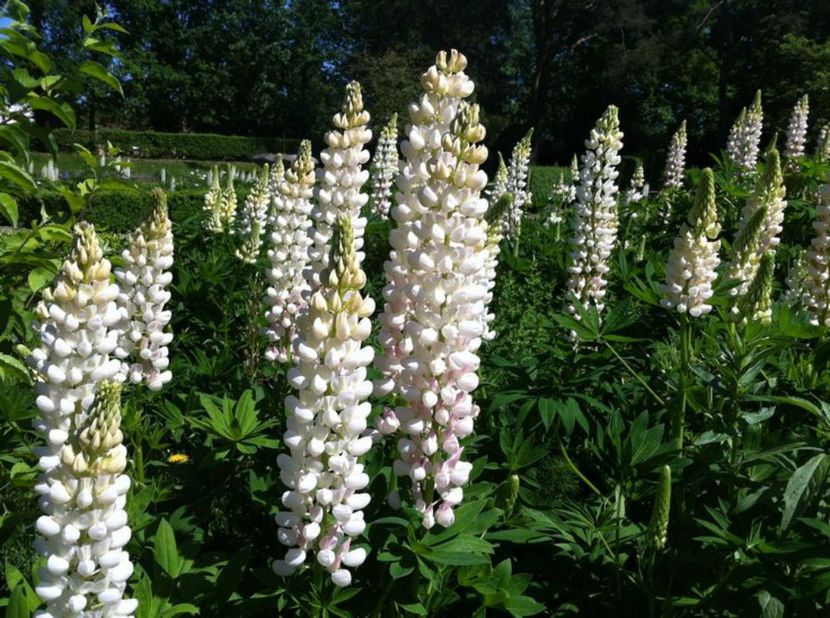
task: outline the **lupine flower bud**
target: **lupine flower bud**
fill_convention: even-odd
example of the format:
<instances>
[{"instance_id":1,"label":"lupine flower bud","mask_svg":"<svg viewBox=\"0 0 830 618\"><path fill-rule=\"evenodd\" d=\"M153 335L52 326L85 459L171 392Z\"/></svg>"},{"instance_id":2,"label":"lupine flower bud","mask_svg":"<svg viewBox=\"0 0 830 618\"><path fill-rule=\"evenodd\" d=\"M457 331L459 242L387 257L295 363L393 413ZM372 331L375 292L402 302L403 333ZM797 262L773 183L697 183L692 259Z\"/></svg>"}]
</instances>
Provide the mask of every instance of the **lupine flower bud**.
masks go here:
<instances>
[{"instance_id":1,"label":"lupine flower bud","mask_svg":"<svg viewBox=\"0 0 830 618\"><path fill-rule=\"evenodd\" d=\"M334 114L333 123L336 129L326 133L325 140L328 146L320 155L324 167L316 172L319 184L315 191L317 203L312 210L313 231L311 235L313 243L309 250L309 262L306 275L312 292L321 284L320 274L328 264L328 249L335 221L342 215L347 215L352 221L355 239L355 248L359 262L363 260L363 235L366 225L366 218L360 216L361 209L368 201L368 195L360 191L363 185L368 179L370 173L362 168L369 159L369 151L365 147L372 137L372 133L367 127L370 117L368 111L364 110L360 84L354 81L347 84L345 100L340 113Z\"/></svg>"},{"instance_id":2,"label":"lupine flower bud","mask_svg":"<svg viewBox=\"0 0 830 618\"><path fill-rule=\"evenodd\" d=\"M766 253L761 257L759 266L753 279L745 295L738 300L736 314L743 325L749 320L758 321L767 324L771 323L771 291L773 282L774 264L774 253Z\"/></svg>"},{"instance_id":3,"label":"lupine flower bud","mask_svg":"<svg viewBox=\"0 0 830 618\"><path fill-rule=\"evenodd\" d=\"M685 160L687 144L686 121L683 120L678 130L672 137L667 156L665 172L665 186L668 188L681 188L684 182Z\"/></svg>"},{"instance_id":4,"label":"lupine flower bud","mask_svg":"<svg viewBox=\"0 0 830 618\"><path fill-rule=\"evenodd\" d=\"M608 261L617 241L618 225L616 194L618 190L616 183L623 134L619 129L618 112L616 106L609 106L597 123L585 143L587 150L583 156L577 191L577 208L571 240L571 264L568 269L571 275L568 284L568 290L585 309L593 302L600 313L603 309L607 274L609 270ZM567 310L579 317L575 306L570 305Z\"/></svg>"},{"instance_id":5,"label":"lupine flower bud","mask_svg":"<svg viewBox=\"0 0 830 618\"><path fill-rule=\"evenodd\" d=\"M755 276L762 255L769 253L775 254L775 249L780 241L778 237L781 231L786 205L785 195L786 191L781 170L779 154L772 148L767 155L765 168L746 204L742 210L742 215L733 249L734 256L727 272L727 278L741 281L741 285L731 289L729 293L735 296L741 296L746 293L752 280ZM763 209L763 216L756 214Z\"/></svg>"},{"instance_id":6,"label":"lupine flower bud","mask_svg":"<svg viewBox=\"0 0 830 618\"><path fill-rule=\"evenodd\" d=\"M731 161L737 168L740 174L745 175L752 172L756 169L763 124L763 111L761 101L761 91L758 89L752 104L749 108L743 108L738 119L730 131L727 147L727 153Z\"/></svg>"},{"instance_id":7,"label":"lupine flower bud","mask_svg":"<svg viewBox=\"0 0 830 618\"><path fill-rule=\"evenodd\" d=\"M509 516L512 512L515 506L518 496L520 485L520 477L516 474L512 474L496 488L495 505L503 510Z\"/></svg>"},{"instance_id":8,"label":"lupine flower bud","mask_svg":"<svg viewBox=\"0 0 830 618\"><path fill-rule=\"evenodd\" d=\"M816 208L816 219L813 224L815 235L807 252L807 272L804 282L805 289L802 300L810 315L810 323L830 327L830 185L823 185Z\"/></svg>"},{"instance_id":9,"label":"lupine flower bud","mask_svg":"<svg viewBox=\"0 0 830 618\"><path fill-rule=\"evenodd\" d=\"M666 283L660 287L664 297L660 302L667 308L698 317L711 311L711 305L707 304L713 293L712 284L717 276L716 269L720 262L718 255L720 241L716 240L720 230L717 218L715 195L714 177L711 169L707 168L703 172L703 178L697 192L695 203L686 221L681 228L668 259Z\"/></svg>"},{"instance_id":10,"label":"lupine flower bud","mask_svg":"<svg viewBox=\"0 0 830 618\"><path fill-rule=\"evenodd\" d=\"M361 460L373 443L366 430L371 407L366 400L373 389L367 378L367 366L373 361L373 347L361 346L371 331L369 317L374 311L374 303L370 297L363 298L360 293L367 280L355 253L353 232L348 215L341 215L332 231L332 248L326 268L321 272L321 287L312 295L308 309L299 319L297 338L294 345L294 365L287 377L297 393L285 399L289 415L284 441L291 453L278 458L281 479L288 489L281 499L286 510L277 515L280 542L289 547L285 558L274 562L274 570L281 575L290 575L304 563L308 552L314 551L318 562L329 571L335 585L346 586L352 581L346 566L357 567L366 559L365 549L351 549L352 539L362 534L365 524L362 511L371 498L364 491L370 482Z\"/></svg>"},{"instance_id":11,"label":"lupine flower bud","mask_svg":"<svg viewBox=\"0 0 830 618\"><path fill-rule=\"evenodd\" d=\"M784 155L790 169L797 169L796 159L803 157L806 140L806 135L808 126L809 104L808 95L805 94L797 103L792 111L788 126L786 146Z\"/></svg>"},{"instance_id":12,"label":"lupine flower bud","mask_svg":"<svg viewBox=\"0 0 830 618\"><path fill-rule=\"evenodd\" d=\"M308 250L311 240L308 235L314 180L314 167L311 157L311 143L305 139L300 145L299 153L289 169L281 174L278 166L275 176L280 179L276 186L276 192L272 197L273 214L271 221L270 247L267 252L271 267L266 273L269 283L265 299L268 308L266 315L269 325L266 330L269 345L264 356L271 361L287 362L290 358L292 345L296 332L296 318L306 305L304 295L308 287L303 273L308 261Z\"/></svg>"},{"instance_id":13,"label":"lupine flower bud","mask_svg":"<svg viewBox=\"0 0 830 618\"><path fill-rule=\"evenodd\" d=\"M501 222L502 232L507 239L514 242L520 236L521 222L525 205L532 201L532 196L529 190L529 164L531 152L531 140L533 129L531 128L528 132L515 146L512 153L506 181L506 192L512 194L513 198L510 208L506 212Z\"/></svg>"},{"instance_id":14,"label":"lupine flower bud","mask_svg":"<svg viewBox=\"0 0 830 618\"><path fill-rule=\"evenodd\" d=\"M646 534L646 547L652 551L663 549L666 545L671 503L671 469L668 465L664 465L661 471L661 474L653 506L650 522Z\"/></svg>"},{"instance_id":15,"label":"lupine flower bud","mask_svg":"<svg viewBox=\"0 0 830 618\"><path fill-rule=\"evenodd\" d=\"M391 214L397 225L390 235L392 250L385 266L387 278L379 339L384 351L376 364L383 377L375 385L378 395L394 391L401 403L394 410L402 436L398 443L399 458L393 467L397 475L411 478L416 507L425 527L450 525L454 521L453 508L463 500L463 487L468 482L471 464L463 461L460 440L471 434L479 409L470 396L478 383L479 350L486 323L487 275L482 272L491 254L488 250L487 202L480 195L488 179L479 166L486 159L487 149L477 143L484 139L485 129L480 123L478 107L460 101L472 93L474 85L464 71L467 59L455 51L439 53L435 64L422 77L423 95L410 106L408 137L401 145L404 160L397 182L397 200Z\"/></svg>"},{"instance_id":16,"label":"lupine flower bud","mask_svg":"<svg viewBox=\"0 0 830 618\"><path fill-rule=\"evenodd\" d=\"M52 287L45 291L36 312L40 322L34 325L42 344L30 354L29 362L37 372L37 404L41 415L33 424L47 444L36 448L42 473L35 488L44 512L35 525L42 538L37 541L36 548L48 560L40 572L37 594L48 606L41 616L75 615L85 609L84 615L130 616L138 603L122 599L125 583L133 571L127 554L121 550L130 538L124 507L129 478L121 474L126 464L126 452L121 443L118 409L119 384L106 381L116 377L121 364L109 356L118 344L120 313L115 303L119 287L110 281L110 263L102 255L93 226L82 222L75 227L72 249Z\"/></svg>"},{"instance_id":17,"label":"lupine flower bud","mask_svg":"<svg viewBox=\"0 0 830 618\"><path fill-rule=\"evenodd\" d=\"M150 217L131 234L128 247L122 252L123 266L115 270L115 276L120 285L118 300L122 312L123 324L115 354L122 362L121 375L133 384L146 383L149 389L158 390L173 377L169 369L168 346L174 334L164 331L171 319L171 311L164 308L171 295L167 288L172 280L173 238L165 194L160 188L153 191L154 206Z\"/></svg>"},{"instance_id":18,"label":"lupine flower bud","mask_svg":"<svg viewBox=\"0 0 830 618\"><path fill-rule=\"evenodd\" d=\"M647 193L644 170L642 163L638 162L631 180L630 187L626 192L625 197L627 204L632 204L640 202L645 196ZM637 213L632 211L631 216L636 218Z\"/></svg>"},{"instance_id":19,"label":"lupine flower bud","mask_svg":"<svg viewBox=\"0 0 830 618\"><path fill-rule=\"evenodd\" d=\"M397 114L393 114L386 126L382 129L374 156L372 160L372 193L370 201L373 213L384 220L388 218L391 205L392 193L392 184L398 172L397 119Z\"/></svg>"},{"instance_id":20,"label":"lupine flower bud","mask_svg":"<svg viewBox=\"0 0 830 618\"><path fill-rule=\"evenodd\" d=\"M259 254L262 243L262 238L267 220L267 212L270 204L269 181L269 168L266 163L246 199L244 205L239 233L242 238L242 244L235 252L236 257L247 263L255 263Z\"/></svg>"}]
</instances>

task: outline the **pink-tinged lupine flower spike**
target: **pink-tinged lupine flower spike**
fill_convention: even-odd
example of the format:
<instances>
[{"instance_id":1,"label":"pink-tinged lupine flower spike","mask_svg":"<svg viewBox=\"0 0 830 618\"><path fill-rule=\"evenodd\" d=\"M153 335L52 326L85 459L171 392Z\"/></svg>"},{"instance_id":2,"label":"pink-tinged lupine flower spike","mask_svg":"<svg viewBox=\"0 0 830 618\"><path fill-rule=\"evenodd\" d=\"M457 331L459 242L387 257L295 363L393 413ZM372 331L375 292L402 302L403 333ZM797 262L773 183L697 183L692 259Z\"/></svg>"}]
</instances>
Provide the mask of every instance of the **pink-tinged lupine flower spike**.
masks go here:
<instances>
[{"instance_id":1,"label":"pink-tinged lupine flower spike","mask_svg":"<svg viewBox=\"0 0 830 618\"><path fill-rule=\"evenodd\" d=\"M360 296L366 280L356 255L351 221L345 214L337 220L332 231L332 248L326 268L320 273L321 286L312 295L308 309L298 320L298 334L294 346L294 366L288 373L289 382L297 393L287 397L285 403L289 415L284 441L290 452L279 456L280 477L287 488L282 497L283 510L277 516L279 542L289 547L284 558L275 561L272 566L278 575L289 576L304 563L309 552L315 552L317 562L327 569L335 585L344 586L351 582L351 572L345 567L358 567L368 554L364 548L352 548L353 539L361 535L365 527L363 511L371 497L365 490L370 480L364 469L363 458L374 442L366 430L371 407L366 400L373 390L367 378L367 367L375 357L373 347L363 345L371 330L370 316L375 308L372 298Z\"/></svg>"},{"instance_id":2,"label":"pink-tinged lupine flower spike","mask_svg":"<svg viewBox=\"0 0 830 618\"><path fill-rule=\"evenodd\" d=\"M809 313L811 323L830 327L830 185L824 185L821 190L816 209L816 219L813 224L815 235L807 252L807 271L804 281L804 290L802 301Z\"/></svg>"},{"instance_id":3,"label":"pink-tinged lupine flower spike","mask_svg":"<svg viewBox=\"0 0 830 618\"><path fill-rule=\"evenodd\" d=\"M172 316L171 311L165 307L172 295L168 289L171 282L174 248L171 222L168 216L166 196L160 188L154 192L154 208L151 216L130 235L129 245L122 253L123 266L115 270L115 276L120 286L118 301L125 319L115 355L123 361L122 372L124 377L133 384L145 383L150 390L160 390L172 377L169 367L168 347L174 335L167 328Z\"/></svg>"},{"instance_id":4,"label":"pink-tinged lupine flower spike","mask_svg":"<svg viewBox=\"0 0 830 618\"><path fill-rule=\"evenodd\" d=\"M314 180L314 166L311 156L311 144L307 139L301 143L297 157L276 186L277 193L272 202L274 213L271 219L270 245L267 254L271 267L266 273L269 283L265 299L268 308L266 315L269 324L265 334L270 342L265 354L268 360L285 363L290 359L292 345L296 332L296 318L306 305L305 294L309 287L303 274L308 262L308 249L312 241L308 235Z\"/></svg>"},{"instance_id":5,"label":"pink-tinged lupine flower spike","mask_svg":"<svg viewBox=\"0 0 830 618\"><path fill-rule=\"evenodd\" d=\"M369 159L369 152L366 146L373 135L367 126L371 115L364 109L360 83L351 81L346 88L346 95L341 111L333 116L334 130L327 132L325 136L327 147L320 155L324 167L317 171L318 184L315 190L316 203L312 210L313 229L311 235L313 243L309 249L309 262L306 275L312 293L320 283L320 274L328 264L328 250L335 221L342 215L348 215L354 228L355 248L359 262L363 260L363 236L367 220L359 214L368 201L368 195L361 190L369 177L369 171L363 168Z\"/></svg>"},{"instance_id":6,"label":"pink-tinged lupine flower spike","mask_svg":"<svg viewBox=\"0 0 830 618\"><path fill-rule=\"evenodd\" d=\"M609 271L608 261L617 241L618 221L616 194L618 190L616 182L623 134L620 130L617 108L610 105L597 123L585 143L587 150L583 156L577 193L577 209L570 241L571 253L570 278L568 282L568 290L585 309L594 304L600 313L603 309L607 283L606 276ZM570 305L567 309L578 317L576 306Z\"/></svg>"},{"instance_id":7,"label":"pink-tinged lupine flower spike","mask_svg":"<svg viewBox=\"0 0 830 618\"><path fill-rule=\"evenodd\" d=\"M713 293L712 284L717 276L716 269L720 262L718 254L721 242L717 239L720 229L717 219L714 178L711 168L707 168L703 172L703 178L698 189L694 206L674 242L674 246L669 256L667 267L666 283L660 287L664 297L661 302L666 307L694 317L698 317L712 311L708 301Z\"/></svg>"},{"instance_id":8,"label":"pink-tinged lupine flower spike","mask_svg":"<svg viewBox=\"0 0 830 618\"><path fill-rule=\"evenodd\" d=\"M479 359L477 355L486 326L487 277L483 273L488 256L487 201L480 196L488 178L479 166L486 160L487 150L480 143L486 131L479 121L478 108L457 100L472 93L473 85L463 71L467 62L460 53L442 53L421 80L425 93L410 109L412 122L408 140L401 145L406 160L398 180L399 194L393 215L398 225L390 237L393 248L386 270L389 282L384 292L386 306L381 318L384 354L377 364L384 377L375 385L379 394L394 390L399 403L392 413L387 413L379 427L382 431L397 425L403 437L398 441L399 458L392 467L397 475L410 478L415 501L425 527L453 524L453 507L461 502L471 466L459 459L460 440L471 434L478 411L470 393L477 387ZM440 471L450 476L449 484L439 484L435 474Z\"/></svg>"}]
</instances>

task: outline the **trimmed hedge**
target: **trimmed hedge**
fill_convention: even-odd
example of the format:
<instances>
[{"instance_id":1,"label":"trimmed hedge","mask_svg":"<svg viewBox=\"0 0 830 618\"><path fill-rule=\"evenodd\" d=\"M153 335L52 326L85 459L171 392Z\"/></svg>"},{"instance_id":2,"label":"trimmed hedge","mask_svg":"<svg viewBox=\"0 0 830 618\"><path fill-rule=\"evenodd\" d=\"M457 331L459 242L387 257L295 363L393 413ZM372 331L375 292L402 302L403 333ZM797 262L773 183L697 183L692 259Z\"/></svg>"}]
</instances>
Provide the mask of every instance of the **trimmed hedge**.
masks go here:
<instances>
[{"instance_id":1,"label":"trimmed hedge","mask_svg":"<svg viewBox=\"0 0 830 618\"><path fill-rule=\"evenodd\" d=\"M96 131L59 129L54 132L59 148L63 150L72 150L73 143L79 143L94 152L100 147L105 148L108 141L119 148L125 156L159 159L181 159L219 161L237 161L250 159L253 155L268 152L294 153L300 144L298 139L234 136L200 133L166 133L147 131L131 131L115 129L101 129Z\"/></svg>"},{"instance_id":2,"label":"trimmed hedge","mask_svg":"<svg viewBox=\"0 0 830 618\"><path fill-rule=\"evenodd\" d=\"M80 217L104 231L115 233L126 233L132 231L149 215L152 204L151 191L102 191L94 195ZM63 196L56 191L43 191L18 198L21 225L27 225L33 220L39 219L42 207L47 214L59 216L68 211L68 206ZM169 214L172 221L181 221L193 215L201 215L205 192L197 190L184 190L167 193ZM237 190L238 204L242 204L246 196L246 192Z\"/></svg>"}]
</instances>

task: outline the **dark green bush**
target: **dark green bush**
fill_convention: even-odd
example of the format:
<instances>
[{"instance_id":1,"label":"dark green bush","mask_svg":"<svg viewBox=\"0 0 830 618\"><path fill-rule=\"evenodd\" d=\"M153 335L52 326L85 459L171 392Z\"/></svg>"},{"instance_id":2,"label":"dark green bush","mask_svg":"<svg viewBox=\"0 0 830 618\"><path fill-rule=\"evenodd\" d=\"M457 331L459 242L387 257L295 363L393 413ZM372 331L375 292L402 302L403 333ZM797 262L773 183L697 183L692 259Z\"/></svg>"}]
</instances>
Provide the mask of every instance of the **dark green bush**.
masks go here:
<instances>
[{"instance_id":1,"label":"dark green bush","mask_svg":"<svg viewBox=\"0 0 830 618\"><path fill-rule=\"evenodd\" d=\"M532 193L532 210L537 211L543 210L553 192L554 185L558 182L560 173L564 173L567 181L569 174L569 169L555 166L531 166L530 171L530 189Z\"/></svg>"},{"instance_id":2,"label":"dark green bush","mask_svg":"<svg viewBox=\"0 0 830 618\"><path fill-rule=\"evenodd\" d=\"M71 131L62 129L54 132L59 148L70 151L73 144L78 143L95 152L99 147L106 148L108 142L117 147L126 155L145 158L175 158L197 160L246 160L259 153L270 152L295 152L300 140L287 138L251 137L193 133L166 133L147 131L130 131L115 129L101 129L95 132L82 130Z\"/></svg>"}]
</instances>

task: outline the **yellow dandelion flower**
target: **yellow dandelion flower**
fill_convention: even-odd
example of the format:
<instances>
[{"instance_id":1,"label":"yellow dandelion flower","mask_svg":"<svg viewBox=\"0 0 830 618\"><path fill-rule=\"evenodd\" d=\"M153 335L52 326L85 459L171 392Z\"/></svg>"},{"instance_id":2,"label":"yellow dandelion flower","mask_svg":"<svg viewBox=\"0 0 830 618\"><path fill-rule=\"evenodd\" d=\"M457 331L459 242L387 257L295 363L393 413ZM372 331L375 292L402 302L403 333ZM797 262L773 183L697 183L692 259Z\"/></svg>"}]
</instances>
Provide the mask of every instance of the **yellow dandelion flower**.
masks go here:
<instances>
[{"instance_id":1,"label":"yellow dandelion flower","mask_svg":"<svg viewBox=\"0 0 830 618\"><path fill-rule=\"evenodd\" d=\"M168 458L169 463L179 464L188 463L189 461L189 456L185 454L181 453L173 453Z\"/></svg>"}]
</instances>

